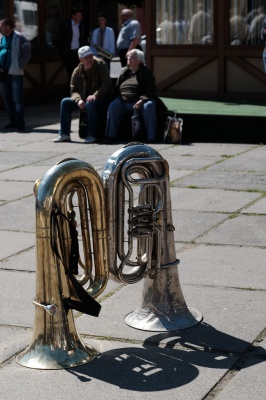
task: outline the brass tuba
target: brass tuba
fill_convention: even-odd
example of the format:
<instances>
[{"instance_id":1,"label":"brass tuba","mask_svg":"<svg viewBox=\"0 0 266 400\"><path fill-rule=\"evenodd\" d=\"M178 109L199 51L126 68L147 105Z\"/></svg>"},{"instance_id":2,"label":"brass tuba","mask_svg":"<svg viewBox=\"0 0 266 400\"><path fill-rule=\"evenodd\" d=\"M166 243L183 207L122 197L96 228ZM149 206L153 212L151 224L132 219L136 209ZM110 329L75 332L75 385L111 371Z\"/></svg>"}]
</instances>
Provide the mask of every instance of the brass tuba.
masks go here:
<instances>
[{"instance_id":1,"label":"brass tuba","mask_svg":"<svg viewBox=\"0 0 266 400\"><path fill-rule=\"evenodd\" d=\"M174 229L172 217L170 191L169 168L167 161L156 151L151 147L138 143L131 143L116 152L110 157L103 170L102 177L105 193L107 209L107 220L109 247L110 273L115 280L133 284L144 278L144 282L141 305L132 313L126 316L125 323L135 328L150 331L171 331L188 328L201 321L202 316L197 310L187 307L181 288L179 280L177 266L180 262L176 258L174 238Z\"/></svg>"},{"instance_id":2,"label":"brass tuba","mask_svg":"<svg viewBox=\"0 0 266 400\"><path fill-rule=\"evenodd\" d=\"M101 180L96 171L88 164L79 160L68 159L51 168L42 179L36 182L34 190L36 197L36 245L37 257L36 280L35 317L32 341L28 348L16 357L16 361L21 365L32 368L43 369L57 369L74 367L89 362L98 356L97 350L83 343L76 329L72 309L78 310L96 316L98 315L100 306L93 298L98 296L105 288L109 276L104 192ZM80 225L83 241L83 255L79 255L77 249L72 249L78 234L75 207L79 215ZM78 282L75 276L77 263L81 265L84 271ZM75 264L73 274L71 271L71 264ZM83 287L87 282L88 286L86 291ZM74 205L77 197L78 206Z\"/></svg>"}]
</instances>

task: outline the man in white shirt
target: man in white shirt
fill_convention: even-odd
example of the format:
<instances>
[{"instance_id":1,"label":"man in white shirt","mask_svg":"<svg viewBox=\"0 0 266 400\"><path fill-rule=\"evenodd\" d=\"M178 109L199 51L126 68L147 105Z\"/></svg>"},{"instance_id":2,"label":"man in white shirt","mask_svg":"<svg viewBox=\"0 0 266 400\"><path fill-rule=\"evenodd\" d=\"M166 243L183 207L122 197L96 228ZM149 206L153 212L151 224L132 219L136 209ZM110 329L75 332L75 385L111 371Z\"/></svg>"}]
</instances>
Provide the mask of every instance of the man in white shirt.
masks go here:
<instances>
[{"instance_id":1,"label":"man in white shirt","mask_svg":"<svg viewBox=\"0 0 266 400\"><path fill-rule=\"evenodd\" d=\"M110 57L115 55L115 36L114 32L112 28L107 26L107 17L102 13L98 13L97 20L99 27L93 30L91 37L91 48L95 56L104 60L110 72L110 66L111 58L107 58L100 54L99 53L99 49L93 46L94 44L110 53Z\"/></svg>"}]
</instances>

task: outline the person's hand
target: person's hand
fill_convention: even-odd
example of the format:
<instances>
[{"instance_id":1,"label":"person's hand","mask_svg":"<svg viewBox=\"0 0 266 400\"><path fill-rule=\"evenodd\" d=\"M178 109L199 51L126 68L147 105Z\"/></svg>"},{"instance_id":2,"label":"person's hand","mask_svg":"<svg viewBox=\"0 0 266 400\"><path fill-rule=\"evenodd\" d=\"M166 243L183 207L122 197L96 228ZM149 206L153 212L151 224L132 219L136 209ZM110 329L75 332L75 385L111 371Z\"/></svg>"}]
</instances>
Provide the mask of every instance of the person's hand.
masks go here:
<instances>
[{"instance_id":1,"label":"person's hand","mask_svg":"<svg viewBox=\"0 0 266 400\"><path fill-rule=\"evenodd\" d=\"M96 96L94 95L89 95L86 99L87 102L91 102L96 100Z\"/></svg>"},{"instance_id":2,"label":"person's hand","mask_svg":"<svg viewBox=\"0 0 266 400\"><path fill-rule=\"evenodd\" d=\"M143 99L142 101L141 99L135 103L133 107L133 108L138 110L142 107L143 103Z\"/></svg>"},{"instance_id":3,"label":"person's hand","mask_svg":"<svg viewBox=\"0 0 266 400\"><path fill-rule=\"evenodd\" d=\"M86 109L85 108L85 102L83 100L79 100L78 103L78 107L82 110Z\"/></svg>"}]
</instances>

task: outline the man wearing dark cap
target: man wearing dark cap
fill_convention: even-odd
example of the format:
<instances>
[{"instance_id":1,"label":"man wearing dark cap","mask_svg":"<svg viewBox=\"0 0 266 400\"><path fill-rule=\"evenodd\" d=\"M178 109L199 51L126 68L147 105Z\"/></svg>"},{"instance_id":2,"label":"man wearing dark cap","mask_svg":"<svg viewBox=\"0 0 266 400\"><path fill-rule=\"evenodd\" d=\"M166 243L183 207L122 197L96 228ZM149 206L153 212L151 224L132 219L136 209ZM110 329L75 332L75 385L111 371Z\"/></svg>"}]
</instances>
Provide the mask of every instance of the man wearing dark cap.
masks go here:
<instances>
[{"instance_id":1,"label":"man wearing dark cap","mask_svg":"<svg viewBox=\"0 0 266 400\"><path fill-rule=\"evenodd\" d=\"M95 143L98 138L98 112L108 105L109 97L112 91L112 84L107 66L103 60L93 56L93 52L89 46L83 46L78 50L78 54L80 63L75 69L72 75L70 85L70 93L71 97L64 98L61 102L60 113L60 126L59 135L53 142L70 142L71 119L71 115L74 109L86 110L88 125L87 137L85 139L85 143Z\"/></svg>"}]
</instances>

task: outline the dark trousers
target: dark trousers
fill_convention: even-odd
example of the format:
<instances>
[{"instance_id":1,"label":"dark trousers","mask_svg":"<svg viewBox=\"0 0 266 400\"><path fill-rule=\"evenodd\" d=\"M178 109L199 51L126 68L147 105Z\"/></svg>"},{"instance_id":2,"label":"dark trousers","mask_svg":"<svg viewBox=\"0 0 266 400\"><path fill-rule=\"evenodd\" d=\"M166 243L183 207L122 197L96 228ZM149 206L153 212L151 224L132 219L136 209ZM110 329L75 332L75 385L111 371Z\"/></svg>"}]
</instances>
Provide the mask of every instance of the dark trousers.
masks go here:
<instances>
[{"instance_id":1,"label":"dark trousers","mask_svg":"<svg viewBox=\"0 0 266 400\"><path fill-rule=\"evenodd\" d=\"M68 56L63 59L63 62L68 74L68 78L69 84L73 72L76 67L77 67L79 63L79 59L77 50L71 50L68 52Z\"/></svg>"}]
</instances>

